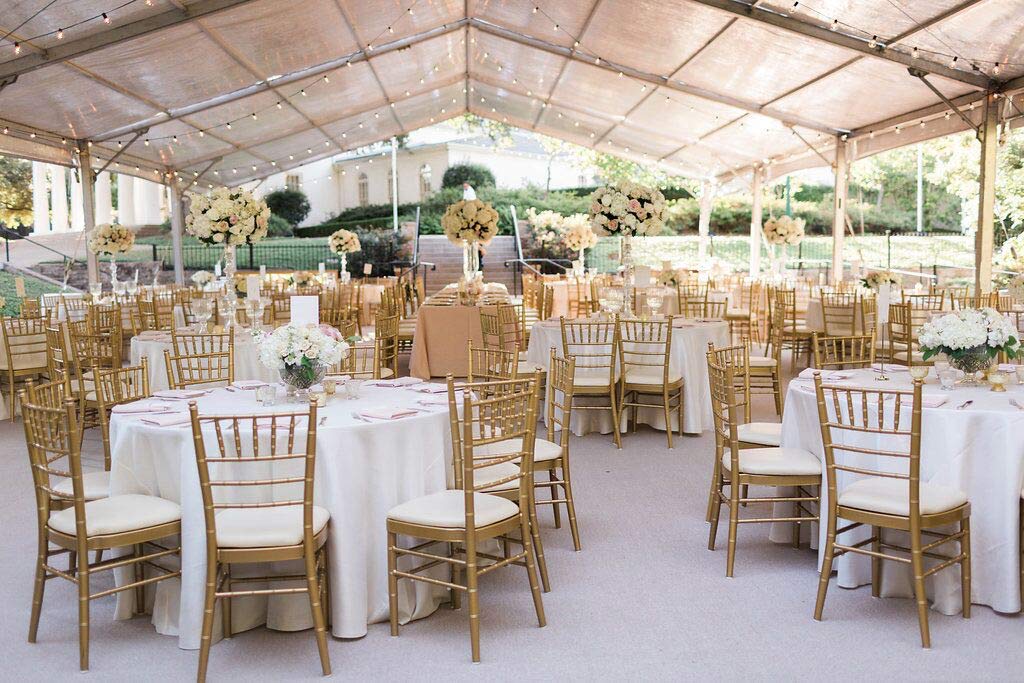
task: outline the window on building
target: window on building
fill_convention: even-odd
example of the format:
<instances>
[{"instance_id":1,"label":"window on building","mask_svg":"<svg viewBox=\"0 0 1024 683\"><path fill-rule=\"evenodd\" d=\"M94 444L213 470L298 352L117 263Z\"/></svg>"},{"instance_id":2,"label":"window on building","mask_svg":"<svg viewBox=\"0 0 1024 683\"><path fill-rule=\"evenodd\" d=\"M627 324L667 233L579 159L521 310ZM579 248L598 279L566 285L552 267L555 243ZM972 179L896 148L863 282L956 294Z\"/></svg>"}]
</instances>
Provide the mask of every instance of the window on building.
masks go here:
<instances>
[{"instance_id":1,"label":"window on building","mask_svg":"<svg viewBox=\"0 0 1024 683\"><path fill-rule=\"evenodd\" d=\"M360 173L358 180L358 201L360 206L367 206L369 203L369 195L368 178L365 173Z\"/></svg>"},{"instance_id":2,"label":"window on building","mask_svg":"<svg viewBox=\"0 0 1024 683\"><path fill-rule=\"evenodd\" d=\"M432 193L432 170L429 164L425 164L421 166L419 174L420 182L420 193L422 199L428 196Z\"/></svg>"},{"instance_id":3,"label":"window on building","mask_svg":"<svg viewBox=\"0 0 1024 683\"><path fill-rule=\"evenodd\" d=\"M286 189L296 191L300 189L301 183L301 176L298 174L287 174L285 180L285 185Z\"/></svg>"}]
</instances>

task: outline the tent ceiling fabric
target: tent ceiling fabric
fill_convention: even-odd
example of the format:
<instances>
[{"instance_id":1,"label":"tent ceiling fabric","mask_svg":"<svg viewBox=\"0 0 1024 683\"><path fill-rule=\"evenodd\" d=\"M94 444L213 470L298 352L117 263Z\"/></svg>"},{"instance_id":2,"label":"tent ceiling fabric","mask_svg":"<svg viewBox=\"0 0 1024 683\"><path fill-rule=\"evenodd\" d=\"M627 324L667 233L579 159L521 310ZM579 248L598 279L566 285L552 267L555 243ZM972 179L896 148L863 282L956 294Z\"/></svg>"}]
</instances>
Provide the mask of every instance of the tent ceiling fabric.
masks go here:
<instances>
[{"instance_id":1,"label":"tent ceiling fabric","mask_svg":"<svg viewBox=\"0 0 1024 683\"><path fill-rule=\"evenodd\" d=\"M90 141L97 166L116 155L117 170L164 182L178 175L185 184L239 184L470 112L690 176L727 181L767 164L771 175L824 164L841 134L852 136L852 159L968 127L904 66L912 50L931 84L964 105L984 101L986 86L995 92L1024 85L1024 45L1016 39L1024 29L1024 0L809 0L794 11L791 0L583 0L571 3L548 0L170 0L79 0L55 4L32 18L36 8L20 1L3 13L0 48L0 120L10 131L0 137L0 153L73 165L75 141ZM1022 111L1008 102L1003 117L1015 119ZM888 46L866 51L871 40Z\"/></svg>"}]
</instances>

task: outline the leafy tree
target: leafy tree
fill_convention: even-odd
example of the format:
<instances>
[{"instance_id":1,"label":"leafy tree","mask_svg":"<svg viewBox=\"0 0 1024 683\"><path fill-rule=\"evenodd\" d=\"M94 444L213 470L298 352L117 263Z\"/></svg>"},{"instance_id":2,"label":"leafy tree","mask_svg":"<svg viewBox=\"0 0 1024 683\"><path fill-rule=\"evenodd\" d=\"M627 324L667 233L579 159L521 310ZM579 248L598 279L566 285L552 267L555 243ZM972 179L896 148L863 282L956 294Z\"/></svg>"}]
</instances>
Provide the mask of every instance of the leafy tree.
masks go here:
<instances>
[{"instance_id":1,"label":"leafy tree","mask_svg":"<svg viewBox=\"0 0 1024 683\"><path fill-rule=\"evenodd\" d=\"M495 179L493 174L487 167L477 164L456 164L447 168L442 179L442 188L452 188L461 187L463 183L467 182L476 189L495 186Z\"/></svg>"},{"instance_id":2,"label":"leafy tree","mask_svg":"<svg viewBox=\"0 0 1024 683\"><path fill-rule=\"evenodd\" d=\"M503 148L511 146L514 142L513 135L514 127L509 124L468 113L453 119L454 126L460 133L477 135L482 134L490 138L496 147Z\"/></svg>"},{"instance_id":3,"label":"leafy tree","mask_svg":"<svg viewBox=\"0 0 1024 683\"><path fill-rule=\"evenodd\" d=\"M31 163L11 157L0 156L0 224L12 225L16 223L27 225L33 221L32 211Z\"/></svg>"},{"instance_id":4,"label":"leafy tree","mask_svg":"<svg viewBox=\"0 0 1024 683\"><path fill-rule=\"evenodd\" d=\"M264 198L272 213L283 219L293 226L298 225L307 217L311 209L308 199L302 191L284 188L268 193Z\"/></svg>"}]
</instances>

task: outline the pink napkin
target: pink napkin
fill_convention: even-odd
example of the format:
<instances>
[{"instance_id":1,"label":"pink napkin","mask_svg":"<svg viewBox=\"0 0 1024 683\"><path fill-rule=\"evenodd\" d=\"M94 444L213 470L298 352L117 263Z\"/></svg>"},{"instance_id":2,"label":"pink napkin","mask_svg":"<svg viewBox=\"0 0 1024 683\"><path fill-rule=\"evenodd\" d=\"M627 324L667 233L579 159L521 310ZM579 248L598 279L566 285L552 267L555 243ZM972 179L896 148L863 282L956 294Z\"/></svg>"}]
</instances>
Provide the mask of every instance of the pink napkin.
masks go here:
<instances>
[{"instance_id":1,"label":"pink napkin","mask_svg":"<svg viewBox=\"0 0 1024 683\"><path fill-rule=\"evenodd\" d=\"M153 396L158 398L173 399L186 399L197 398L205 395L209 392L207 390L189 389L172 390L162 390L153 393Z\"/></svg>"},{"instance_id":2,"label":"pink napkin","mask_svg":"<svg viewBox=\"0 0 1024 683\"><path fill-rule=\"evenodd\" d=\"M147 424L161 427L180 426L190 424L191 420L190 414L185 412L165 412L167 413L147 414L141 417L141 421Z\"/></svg>"},{"instance_id":3,"label":"pink napkin","mask_svg":"<svg viewBox=\"0 0 1024 683\"><path fill-rule=\"evenodd\" d=\"M853 375L852 373L839 371L818 370L813 368L806 368L799 373L798 377L801 379L814 379L815 373L820 373L823 381L836 381L850 379Z\"/></svg>"},{"instance_id":4,"label":"pink napkin","mask_svg":"<svg viewBox=\"0 0 1024 683\"><path fill-rule=\"evenodd\" d=\"M248 390L256 389L263 386L267 386L267 383L259 380L237 380L231 384L229 388Z\"/></svg>"},{"instance_id":5,"label":"pink napkin","mask_svg":"<svg viewBox=\"0 0 1024 683\"><path fill-rule=\"evenodd\" d=\"M922 395L922 407L931 408L939 407L947 403L948 397L940 395ZM907 405L912 405L913 401L913 396L903 395L901 397L901 403Z\"/></svg>"},{"instance_id":6,"label":"pink napkin","mask_svg":"<svg viewBox=\"0 0 1024 683\"><path fill-rule=\"evenodd\" d=\"M422 386L414 388L414 391L430 394L446 394L448 389L446 384L432 383L427 383Z\"/></svg>"},{"instance_id":7,"label":"pink napkin","mask_svg":"<svg viewBox=\"0 0 1024 683\"><path fill-rule=\"evenodd\" d=\"M395 388L421 384L423 380L413 377L404 377L395 379L379 380L374 382L374 386Z\"/></svg>"},{"instance_id":8,"label":"pink napkin","mask_svg":"<svg viewBox=\"0 0 1024 683\"><path fill-rule=\"evenodd\" d=\"M153 330L148 331L144 331L135 336L141 341L159 341L170 340L170 336L165 332Z\"/></svg>"},{"instance_id":9,"label":"pink napkin","mask_svg":"<svg viewBox=\"0 0 1024 683\"><path fill-rule=\"evenodd\" d=\"M143 400L130 403L115 405L112 409L112 413L117 414L129 414L168 412L171 406L165 403Z\"/></svg>"},{"instance_id":10,"label":"pink napkin","mask_svg":"<svg viewBox=\"0 0 1024 683\"><path fill-rule=\"evenodd\" d=\"M364 409L357 414L361 417L379 420L393 420L417 414L417 411L408 408L386 407Z\"/></svg>"}]
</instances>

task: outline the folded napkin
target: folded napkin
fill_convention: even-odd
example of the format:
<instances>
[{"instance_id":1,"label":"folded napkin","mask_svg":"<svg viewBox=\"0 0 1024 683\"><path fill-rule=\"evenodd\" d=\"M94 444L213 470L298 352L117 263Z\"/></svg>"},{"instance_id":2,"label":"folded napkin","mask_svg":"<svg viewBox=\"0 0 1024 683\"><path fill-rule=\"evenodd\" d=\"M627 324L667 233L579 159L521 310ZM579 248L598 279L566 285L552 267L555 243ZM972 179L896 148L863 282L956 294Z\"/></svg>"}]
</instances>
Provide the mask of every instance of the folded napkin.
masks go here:
<instances>
[{"instance_id":1,"label":"folded napkin","mask_svg":"<svg viewBox=\"0 0 1024 683\"><path fill-rule=\"evenodd\" d=\"M417 404L425 406L447 406L448 404L447 398L439 397L433 397L431 398L425 398L417 400Z\"/></svg>"},{"instance_id":2,"label":"folded napkin","mask_svg":"<svg viewBox=\"0 0 1024 683\"><path fill-rule=\"evenodd\" d=\"M948 398L947 396L939 395L922 395L922 407L929 408L933 408L942 406L947 402ZM908 395L901 395L901 403L907 405L912 405L913 401L913 397Z\"/></svg>"},{"instance_id":3,"label":"folded napkin","mask_svg":"<svg viewBox=\"0 0 1024 683\"><path fill-rule=\"evenodd\" d=\"M1005 363L998 365L998 370L1002 372L1015 373L1018 366L1014 364Z\"/></svg>"},{"instance_id":4,"label":"folded napkin","mask_svg":"<svg viewBox=\"0 0 1024 683\"><path fill-rule=\"evenodd\" d=\"M374 386L383 387L402 387L421 384L423 380L413 377L403 377L399 378L374 381Z\"/></svg>"},{"instance_id":5,"label":"folded napkin","mask_svg":"<svg viewBox=\"0 0 1024 683\"><path fill-rule=\"evenodd\" d=\"M141 421L147 424L161 427L180 426L190 424L191 420L190 414L186 412L166 412L162 413L153 413L147 414L141 417Z\"/></svg>"},{"instance_id":6,"label":"folded napkin","mask_svg":"<svg viewBox=\"0 0 1024 683\"><path fill-rule=\"evenodd\" d=\"M409 408L389 407L379 407L377 408L369 408L357 412L358 416L365 418L379 420L393 420L417 414L418 411Z\"/></svg>"},{"instance_id":7,"label":"folded napkin","mask_svg":"<svg viewBox=\"0 0 1024 683\"><path fill-rule=\"evenodd\" d=\"M882 363L876 363L871 367L876 370L883 370L887 373L894 372L909 372L908 368L904 366L892 364L884 364L884 369Z\"/></svg>"},{"instance_id":8,"label":"folded napkin","mask_svg":"<svg viewBox=\"0 0 1024 683\"><path fill-rule=\"evenodd\" d=\"M448 388L446 384L434 383L424 383L423 386L416 386L413 390L421 393L434 394L442 394L447 393Z\"/></svg>"},{"instance_id":9,"label":"folded napkin","mask_svg":"<svg viewBox=\"0 0 1024 683\"><path fill-rule=\"evenodd\" d=\"M141 400L130 403L115 405L112 409L112 413L117 414L127 414L150 413L165 412L170 410L169 404L153 401Z\"/></svg>"},{"instance_id":10,"label":"folded napkin","mask_svg":"<svg viewBox=\"0 0 1024 683\"><path fill-rule=\"evenodd\" d=\"M236 380L231 384L229 388L248 390L256 389L263 386L267 386L269 383L259 380Z\"/></svg>"},{"instance_id":11,"label":"folded napkin","mask_svg":"<svg viewBox=\"0 0 1024 683\"><path fill-rule=\"evenodd\" d=\"M270 429L276 421L277 428L289 428L292 418L287 416L280 416L276 417L256 418L256 429ZM302 416L295 418L296 427L304 425L307 418Z\"/></svg>"},{"instance_id":12,"label":"folded napkin","mask_svg":"<svg viewBox=\"0 0 1024 683\"><path fill-rule=\"evenodd\" d=\"M153 393L153 396L158 398L173 399L188 399L200 397L209 393L208 390L189 389L170 390L162 390Z\"/></svg>"},{"instance_id":13,"label":"folded napkin","mask_svg":"<svg viewBox=\"0 0 1024 683\"><path fill-rule=\"evenodd\" d=\"M144 331L135 336L141 341L162 341L170 339L170 335L162 331L151 330L149 331Z\"/></svg>"},{"instance_id":14,"label":"folded napkin","mask_svg":"<svg viewBox=\"0 0 1024 683\"><path fill-rule=\"evenodd\" d=\"M813 379L816 372L820 373L823 381L836 381L850 379L854 375L850 372L820 370L812 368L806 368L798 374L799 379Z\"/></svg>"}]
</instances>

